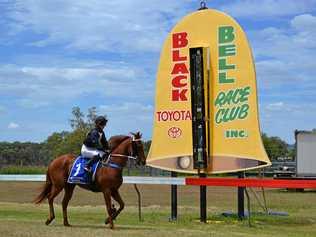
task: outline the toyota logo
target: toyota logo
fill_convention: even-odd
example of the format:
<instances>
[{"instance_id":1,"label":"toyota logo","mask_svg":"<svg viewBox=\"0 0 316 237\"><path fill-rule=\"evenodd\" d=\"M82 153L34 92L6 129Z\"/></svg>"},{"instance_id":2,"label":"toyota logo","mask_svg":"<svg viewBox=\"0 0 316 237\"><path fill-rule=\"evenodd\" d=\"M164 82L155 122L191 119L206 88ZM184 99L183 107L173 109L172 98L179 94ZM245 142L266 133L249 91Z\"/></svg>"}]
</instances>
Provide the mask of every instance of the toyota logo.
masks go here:
<instances>
[{"instance_id":1,"label":"toyota logo","mask_svg":"<svg viewBox=\"0 0 316 237\"><path fill-rule=\"evenodd\" d=\"M183 131L179 128L177 127L171 127L168 131L168 135L172 138L177 138L181 136L182 132Z\"/></svg>"}]
</instances>

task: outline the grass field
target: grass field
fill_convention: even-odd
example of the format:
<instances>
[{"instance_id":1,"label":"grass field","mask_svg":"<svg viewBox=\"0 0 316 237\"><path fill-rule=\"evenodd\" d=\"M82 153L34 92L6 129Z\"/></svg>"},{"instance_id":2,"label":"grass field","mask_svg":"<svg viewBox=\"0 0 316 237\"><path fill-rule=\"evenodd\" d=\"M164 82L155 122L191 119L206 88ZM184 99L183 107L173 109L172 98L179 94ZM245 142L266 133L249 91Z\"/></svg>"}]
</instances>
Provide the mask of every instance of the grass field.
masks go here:
<instances>
[{"instance_id":1,"label":"grass field","mask_svg":"<svg viewBox=\"0 0 316 237\"><path fill-rule=\"evenodd\" d=\"M40 166L5 166L0 168L0 174L46 174L47 168L48 167Z\"/></svg>"},{"instance_id":2,"label":"grass field","mask_svg":"<svg viewBox=\"0 0 316 237\"><path fill-rule=\"evenodd\" d=\"M48 212L47 203L37 206L30 204L42 183L32 182L0 182L0 236L13 236L48 237L74 236L78 237L85 236L149 236L153 237L160 236L179 236L183 237L198 236L316 236L316 192L308 191L303 193L289 192L282 190L266 190L268 208L271 210L288 212L290 216L265 216L252 195L252 211L256 213L252 218L252 227L248 227L248 222L221 216L222 212L227 210L236 212L236 188L222 188L208 187L208 224L199 223L199 187L179 187L178 192L179 197L178 222L169 222L170 210L170 187L159 185L145 185L139 186L142 193L143 203L142 213L144 221L138 222L137 197L132 185L123 185L121 192L126 204L126 208L115 223L116 230L111 230L103 224L105 217L105 210L102 195L93 193L77 188L69 209L69 222L74 226L66 228L62 224L61 209L60 202L62 195L57 198L57 205L55 205L56 219L50 227L44 225Z\"/></svg>"}]
</instances>

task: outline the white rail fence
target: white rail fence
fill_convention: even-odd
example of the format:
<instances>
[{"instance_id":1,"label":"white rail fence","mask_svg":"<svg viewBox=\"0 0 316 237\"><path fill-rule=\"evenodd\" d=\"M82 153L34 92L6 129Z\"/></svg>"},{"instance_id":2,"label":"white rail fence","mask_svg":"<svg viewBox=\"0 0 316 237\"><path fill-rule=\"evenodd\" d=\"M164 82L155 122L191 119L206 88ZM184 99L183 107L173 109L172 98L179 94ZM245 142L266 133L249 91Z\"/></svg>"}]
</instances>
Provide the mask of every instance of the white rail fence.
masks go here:
<instances>
[{"instance_id":1,"label":"white rail fence","mask_svg":"<svg viewBox=\"0 0 316 237\"><path fill-rule=\"evenodd\" d=\"M179 178L159 177L150 177L130 176L124 176L123 179L123 183L128 184L150 184L181 185L185 185L185 178ZM29 181L36 182L40 181L42 182L46 180L46 175L0 175L0 181Z\"/></svg>"}]
</instances>

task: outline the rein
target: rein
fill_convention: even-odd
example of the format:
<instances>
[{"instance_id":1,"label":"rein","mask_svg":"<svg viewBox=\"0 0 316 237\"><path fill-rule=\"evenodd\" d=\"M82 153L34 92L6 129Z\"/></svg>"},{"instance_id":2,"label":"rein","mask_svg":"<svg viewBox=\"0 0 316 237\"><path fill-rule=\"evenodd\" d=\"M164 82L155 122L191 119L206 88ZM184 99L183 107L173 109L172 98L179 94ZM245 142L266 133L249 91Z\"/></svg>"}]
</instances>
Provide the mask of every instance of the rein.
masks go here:
<instances>
[{"instance_id":1,"label":"rein","mask_svg":"<svg viewBox=\"0 0 316 237\"><path fill-rule=\"evenodd\" d=\"M137 158L133 156L124 155L120 154L110 154L110 157L125 157L129 159L133 159L136 160Z\"/></svg>"},{"instance_id":2,"label":"rein","mask_svg":"<svg viewBox=\"0 0 316 237\"><path fill-rule=\"evenodd\" d=\"M132 154L130 155L126 155L118 154L114 153L114 154L111 153L108 158L106 162L104 163L107 165L112 168L122 169L124 168L119 165L115 163L111 160L111 157L124 157L128 159L132 159L137 160L137 157L135 156L133 156L133 147L132 149ZM134 135L133 137L127 137L132 139L132 144L133 146L133 142L140 141L142 140L140 139L135 139ZM124 139L118 146L124 141L127 139Z\"/></svg>"}]
</instances>

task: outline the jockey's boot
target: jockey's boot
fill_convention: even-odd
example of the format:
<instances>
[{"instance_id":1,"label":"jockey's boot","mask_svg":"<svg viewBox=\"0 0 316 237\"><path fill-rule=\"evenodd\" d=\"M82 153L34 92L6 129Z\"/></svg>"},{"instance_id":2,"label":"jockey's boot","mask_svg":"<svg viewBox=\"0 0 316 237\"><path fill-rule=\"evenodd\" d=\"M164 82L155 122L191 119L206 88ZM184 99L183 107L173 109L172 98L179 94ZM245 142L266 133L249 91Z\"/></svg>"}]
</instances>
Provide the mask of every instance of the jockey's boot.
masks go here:
<instances>
[{"instance_id":1,"label":"jockey's boot","mask_svg":"<svg viewBox=\"0 0 316 237\"><path fill-rule=\"evenodd\" d=\"M92 172L91 166L94 165L92 164L100 160L102 158L98 155L97 155L93 157L86 163L86 164L84 168L84 170L85 170L90 173Z\"/></svg>"}]
</instances>

